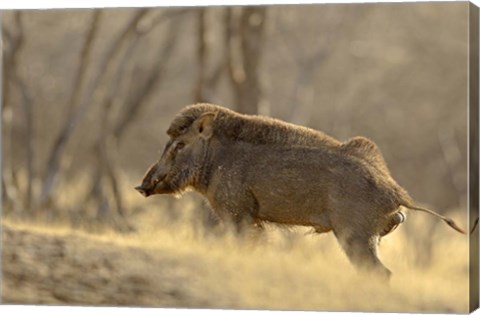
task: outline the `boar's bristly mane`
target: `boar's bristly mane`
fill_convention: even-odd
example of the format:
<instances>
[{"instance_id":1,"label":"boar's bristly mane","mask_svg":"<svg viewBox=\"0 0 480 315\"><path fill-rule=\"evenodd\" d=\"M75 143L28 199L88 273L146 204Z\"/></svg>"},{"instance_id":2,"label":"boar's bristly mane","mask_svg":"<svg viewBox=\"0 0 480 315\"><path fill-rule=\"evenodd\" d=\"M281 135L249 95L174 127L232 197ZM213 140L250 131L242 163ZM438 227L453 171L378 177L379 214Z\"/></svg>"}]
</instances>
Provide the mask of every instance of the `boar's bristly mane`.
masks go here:
<instances>
[{"instance_id":1,"label":"boar's bristly mane","mask_svg":"<svg viewBox=\"0 0 480 315\"><path fill-rule=\"evenodd\" d=\"M191 105L186 107L175 117L166 133L173 137L179 136L201 115L207 112L212 112L216 114L216 118L214 122L214 131L216 137L226 139L233 141L240 141L255 144L287 144L304 145L308 146L313 145L325 145L329 147L335 147L341 144L339 141L317 130L289 123L276 119L264 116L241 114L221 106L205 103Z\"/></svg>"}]
</instances>

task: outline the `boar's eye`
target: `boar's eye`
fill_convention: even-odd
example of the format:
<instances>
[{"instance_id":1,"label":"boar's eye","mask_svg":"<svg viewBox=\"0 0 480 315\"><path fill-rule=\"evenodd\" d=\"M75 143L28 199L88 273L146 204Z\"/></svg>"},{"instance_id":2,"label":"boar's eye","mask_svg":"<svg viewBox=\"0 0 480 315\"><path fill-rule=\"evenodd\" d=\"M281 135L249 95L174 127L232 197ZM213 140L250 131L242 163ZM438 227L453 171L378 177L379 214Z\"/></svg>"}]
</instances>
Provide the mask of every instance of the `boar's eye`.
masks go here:
<instances>
[{"instance_id":1,"label":"boar's eye","mask_svg":"<svg viewBox=\"0 0 480 315\"><path fill-rule=\"evenodd\" d=\"M177 144L175 148L175 150L179 151L180 150L185 147L185 143L181 142L177 143Z\"/></svg>"}]
</instances>

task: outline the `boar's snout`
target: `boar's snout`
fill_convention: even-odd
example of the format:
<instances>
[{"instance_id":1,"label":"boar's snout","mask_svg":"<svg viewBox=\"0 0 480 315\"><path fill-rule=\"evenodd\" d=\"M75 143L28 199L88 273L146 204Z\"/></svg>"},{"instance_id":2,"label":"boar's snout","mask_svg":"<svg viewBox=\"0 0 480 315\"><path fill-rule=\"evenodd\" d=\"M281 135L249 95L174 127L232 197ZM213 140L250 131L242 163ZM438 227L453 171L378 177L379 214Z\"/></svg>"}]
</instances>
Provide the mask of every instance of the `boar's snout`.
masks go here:
<instances>
[{"instance_id":1,"label":"boar's snout","mask_svg":"<svg viewBox=\"0 0 480 315\"><path fill-rule=\"evenodd\" d=\"M146 189L141 185L134 188L136 189L136 190L145 197L148 197L150 195Z\"/></svg>"},{"instance_id":2,"label":"boar's snout","mask_svg":"<svg viewBox=\"0 0 480 315\"><path fill-rule=\"evenodd\" d=\"M167 175L167 169L159 163L155 163L150 167L142 180L141 184L134 188L145 197L152 195L161 193L165 183L163 182Z\"/></svg>"}]
</instances>

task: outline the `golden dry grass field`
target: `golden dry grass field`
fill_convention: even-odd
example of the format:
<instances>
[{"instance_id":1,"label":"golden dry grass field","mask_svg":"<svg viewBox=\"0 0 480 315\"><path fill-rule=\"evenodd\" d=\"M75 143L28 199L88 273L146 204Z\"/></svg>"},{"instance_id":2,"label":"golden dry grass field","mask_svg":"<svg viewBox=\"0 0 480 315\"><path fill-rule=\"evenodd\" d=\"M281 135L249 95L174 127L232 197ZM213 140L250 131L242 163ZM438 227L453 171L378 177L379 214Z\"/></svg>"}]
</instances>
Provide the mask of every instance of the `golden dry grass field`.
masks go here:
<instances>
[{"instance_id":1,"label":"golden dry grass field","mask_svg":"<svg viewBox=\"0 0 480 315\"><path fill-rule=\"evenodd\" d=\"M431 225L436 219L424 214L410 213L406 223L391 234L383 239L380 248L381 259L394 273L389 285L384 285L365 275L360 274L351 266L332 235L306 235L307 229L288 230L268 225L266 232L257 239L233 237L231 233L215 234L200 230L187 220L168 225L159 223L160 212L151 212L142 214L137 223L143 227L133 233L121 234L109 231L90 233L63 225L50 226L5 219L2 224L2 304L117 305L167 307L358 311L464 313L468 312L468 238L458 234L442 223ZM453 215L460 222L465 222L464 218ZM421 257L430 259L417 263ZM415 232L415 237L407 236Z\"/></svg>"}]
</instances>

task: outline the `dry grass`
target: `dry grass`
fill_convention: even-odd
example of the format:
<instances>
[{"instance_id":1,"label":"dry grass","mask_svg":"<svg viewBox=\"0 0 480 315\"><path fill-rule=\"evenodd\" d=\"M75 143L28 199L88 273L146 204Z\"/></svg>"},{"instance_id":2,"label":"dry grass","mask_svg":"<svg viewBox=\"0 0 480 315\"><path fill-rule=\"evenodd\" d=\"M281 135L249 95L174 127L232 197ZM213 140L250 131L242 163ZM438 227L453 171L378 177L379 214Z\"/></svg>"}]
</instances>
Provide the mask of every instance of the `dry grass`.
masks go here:
<instances>
[{"instance_id":1,"label":"dry grass","mask_svg":"<svg viewBox=\"0 0 480 315\"><path fill-rule=\"evenodd\" d=\"M219 237L191 226L188 220L169 225L161 222L159 211L151 211L138 218L137 223L142 226L140 232L128 234L109 232L93 234L60 226L35 225L4 220L3 226L2 299L3 303L98 305L123 305L173 307L311 310L466 313L468 305L468 247L467 238L458 234L441 224L430 230L425 229L434 219L422 214L411 214L407 223L382 241L380 250L382 260L395 273L388 287L355 271L349 263L332 235L304 235L305 230L286 231L272 226L257 240L235 238L229 232ZM421 268L416 263L423 250L428 250L426 238L433 240L430 259ZM418 231L418 237L406 237L410 231Z\"/></svg>"}]
</instances>

